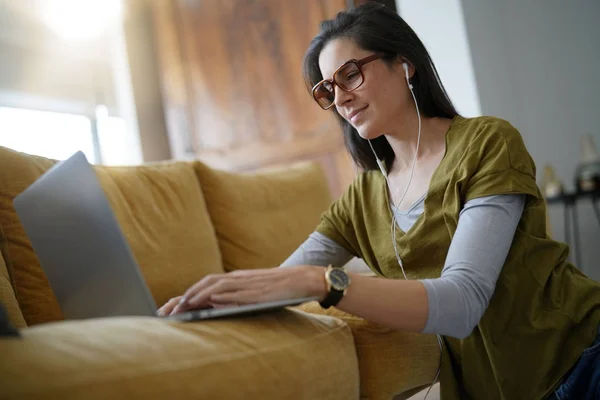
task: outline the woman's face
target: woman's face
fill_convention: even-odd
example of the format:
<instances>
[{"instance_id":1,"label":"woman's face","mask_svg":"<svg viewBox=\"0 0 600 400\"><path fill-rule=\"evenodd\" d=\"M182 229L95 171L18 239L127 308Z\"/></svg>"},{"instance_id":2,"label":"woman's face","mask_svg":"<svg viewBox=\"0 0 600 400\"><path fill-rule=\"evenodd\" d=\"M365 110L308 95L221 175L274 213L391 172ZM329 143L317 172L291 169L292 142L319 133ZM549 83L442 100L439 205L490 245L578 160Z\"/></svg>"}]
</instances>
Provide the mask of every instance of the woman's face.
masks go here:
<instances>
[{"instance_id":1,"label":"woman's face","mask_svg":"<svg viewBox=\"0 0 600 400\"><path fill-rule=\"evenodd\" d=\"M339 114L356 128L361 137L365 139L374 139L383 134L391 134L403 124L406 114L415 110L405 77L405 73L400 61L395 62L391 66L380 59L378 59L362 66L364 81L362 85L353 91L349 92L341 90L338 86L334 86L335 96L334 104ZM330 41L323 49L319 57L319 66L324 79L331 79L333 74L342 64L352 59L360 60L373 54L373 52L361 49L351 39L343 38Z\"/></svg>"}]
</instances>

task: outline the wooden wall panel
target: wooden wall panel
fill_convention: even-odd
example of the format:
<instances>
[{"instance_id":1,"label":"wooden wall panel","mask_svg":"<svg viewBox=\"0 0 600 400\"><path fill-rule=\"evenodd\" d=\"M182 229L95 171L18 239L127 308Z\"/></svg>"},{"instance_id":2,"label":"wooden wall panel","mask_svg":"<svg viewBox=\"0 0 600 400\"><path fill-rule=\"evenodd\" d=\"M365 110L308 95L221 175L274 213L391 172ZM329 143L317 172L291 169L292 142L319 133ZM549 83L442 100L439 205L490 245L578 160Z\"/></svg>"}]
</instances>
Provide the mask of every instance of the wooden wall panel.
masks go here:
<instances>
[{"instance_id":1,"label":"wooden wall panel","mask_svg":"<svg viewBox=\"0 0 600 400\"><path fill-rule=\"evenodd\" d=\"M172 156L176 159L190 159L196 157L196 151L198 147L194 139L194 118L191 106L191 100L193 96L188 86L182 47L180 43L177 21L178 12L170 0L156 0L151 3L155 45L159 64L160 85L162 90L163 104Z\"/></svg>"},{"instance_id":2,"label":"wooden wall panel","mask_svg":"<svg viewBox=\"0 0 600 400\"><path fill-rule=\"evenodd\" d=\"M157 51L161 68L161 79L173 156L177 158L199 158L214 167L230 170L246 171L309 159L318 160L326 170L333 195L338 196L353 178L354 170L344 151L341 131L331 112L322 111L307 92L302 75L302 58L321 21L332 17L346 6L346 0L309 0L297 1L275 0L156 0L153 2Z\"/></svg>"}]
</instances>

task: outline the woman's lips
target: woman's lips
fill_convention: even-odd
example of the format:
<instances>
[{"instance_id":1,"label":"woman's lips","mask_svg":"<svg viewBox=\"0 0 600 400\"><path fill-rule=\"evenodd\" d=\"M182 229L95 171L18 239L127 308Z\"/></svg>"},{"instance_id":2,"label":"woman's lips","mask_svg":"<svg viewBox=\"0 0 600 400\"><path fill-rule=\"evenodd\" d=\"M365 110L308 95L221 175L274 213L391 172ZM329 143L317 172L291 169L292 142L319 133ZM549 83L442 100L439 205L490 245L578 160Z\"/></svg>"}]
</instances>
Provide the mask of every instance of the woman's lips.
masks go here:
<instances>
[{"instance_id":1,"label":"woman's lips","mask_svg":"<svg viewBox=\"0 0 600 400\"><path fill-rule=\"evenodd\" d=\"M364 106L366 107L361 108L350 113L349 118L352 123L355 123L358 118L362 115L363 111L367 109L368 107L369 106Z\"/></svg>"}]
</instances>

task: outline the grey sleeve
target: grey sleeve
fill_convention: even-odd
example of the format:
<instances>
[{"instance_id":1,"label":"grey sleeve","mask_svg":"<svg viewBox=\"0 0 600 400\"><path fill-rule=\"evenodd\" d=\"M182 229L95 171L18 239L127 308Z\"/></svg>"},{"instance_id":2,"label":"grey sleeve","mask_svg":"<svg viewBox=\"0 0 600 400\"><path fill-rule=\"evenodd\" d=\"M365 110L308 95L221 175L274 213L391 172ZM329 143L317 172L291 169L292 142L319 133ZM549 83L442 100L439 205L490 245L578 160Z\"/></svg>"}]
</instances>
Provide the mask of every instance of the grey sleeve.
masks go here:
<instances>
[{"instance_id":1,"label":"grey sleeve","mask_svg":"<svg viewBox=\"0 0 600 400\"><path fill-rule=\"evenodd\" d=\"M445 335L461 339L467 337L478 323L486 309L507 256L519 221L523 212L526 195L497 195L474 199L466 203L460 214L457 229L451 243L440 278L420 280L426 288L429 304L429 316L423 332Z\"/></svg>"},{"instance_id":2,"label":"grey sleeve","mask_svg":"<svg viewBox=\"0 0 600 400\"><path fill-rule=\"evenodd\" d=\"M309 235L308 239L286 260L279 266L282 267L301 265L307 265L326 266L330 264L337 267L342 267L354 256L337 243L324 235L315 231Z\"/></svg>"}]
</instances>

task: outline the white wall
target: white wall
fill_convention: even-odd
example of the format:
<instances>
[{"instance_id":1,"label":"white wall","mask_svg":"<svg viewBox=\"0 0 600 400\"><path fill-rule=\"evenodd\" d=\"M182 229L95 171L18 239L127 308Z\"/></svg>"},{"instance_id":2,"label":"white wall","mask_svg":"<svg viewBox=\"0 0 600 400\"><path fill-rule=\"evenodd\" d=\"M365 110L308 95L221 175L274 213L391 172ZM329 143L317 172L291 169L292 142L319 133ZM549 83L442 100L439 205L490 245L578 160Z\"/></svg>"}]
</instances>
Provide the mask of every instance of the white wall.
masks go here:
<instances>
[{"instance_id":1,"label":"white wall","mask_svg":"<svg viewBox=\"0 0 600 400\"><path fill-rule=\"evenodd\" d=\"M597 116L600 111L600 80L597 75L600 70L600 4L597 0L503 0L462 0L464 15L483 114L500 116L512 122L521 132L528 148L537 165L538 181L541 181L544 165L552 164L569 190L574 188L573 179L580 156L580 135L592 134L596 143L600 147L600 127ZM600 280L600 226L588 201L583 200L578 207L580 226L582 266L585 273ZM554 236L564 241L562 206L553 205L549 207Z\"/></svg>"},{"instance_id":2,"label":"white wall","mask_svg":"<svg viewBox=\"0 0 600 400\"><path fill-rule=\"evenodd\" d=\"M475 77L460 0L396 0L397 11L415 31L427 48L450 98L461 115L469 117L481 115L481 110Z\"/></svg>"},{"instance_id":3,"label":"white wall","mask_svg":"<svg viewBox=\"0 0 600 400\"><path fill-rule=\"evenodd\" d=\"M600 112L600 0L420 0L396 0L399 13L416 31L429 49L452 99L461 113L468 115L493 115L507 119L519 129L537 166L538 181L541 182L544 165L552 164L568 189L572 191L575 171L580 157L580 135L591 134L600 148L600 127L597 116ZM583 272L600 281L600 227L589 202L584 200L578 206ZM562 206L552 204L549 208L554 238L564 240L563 217Z\"/></svg>"}]
</instances>

